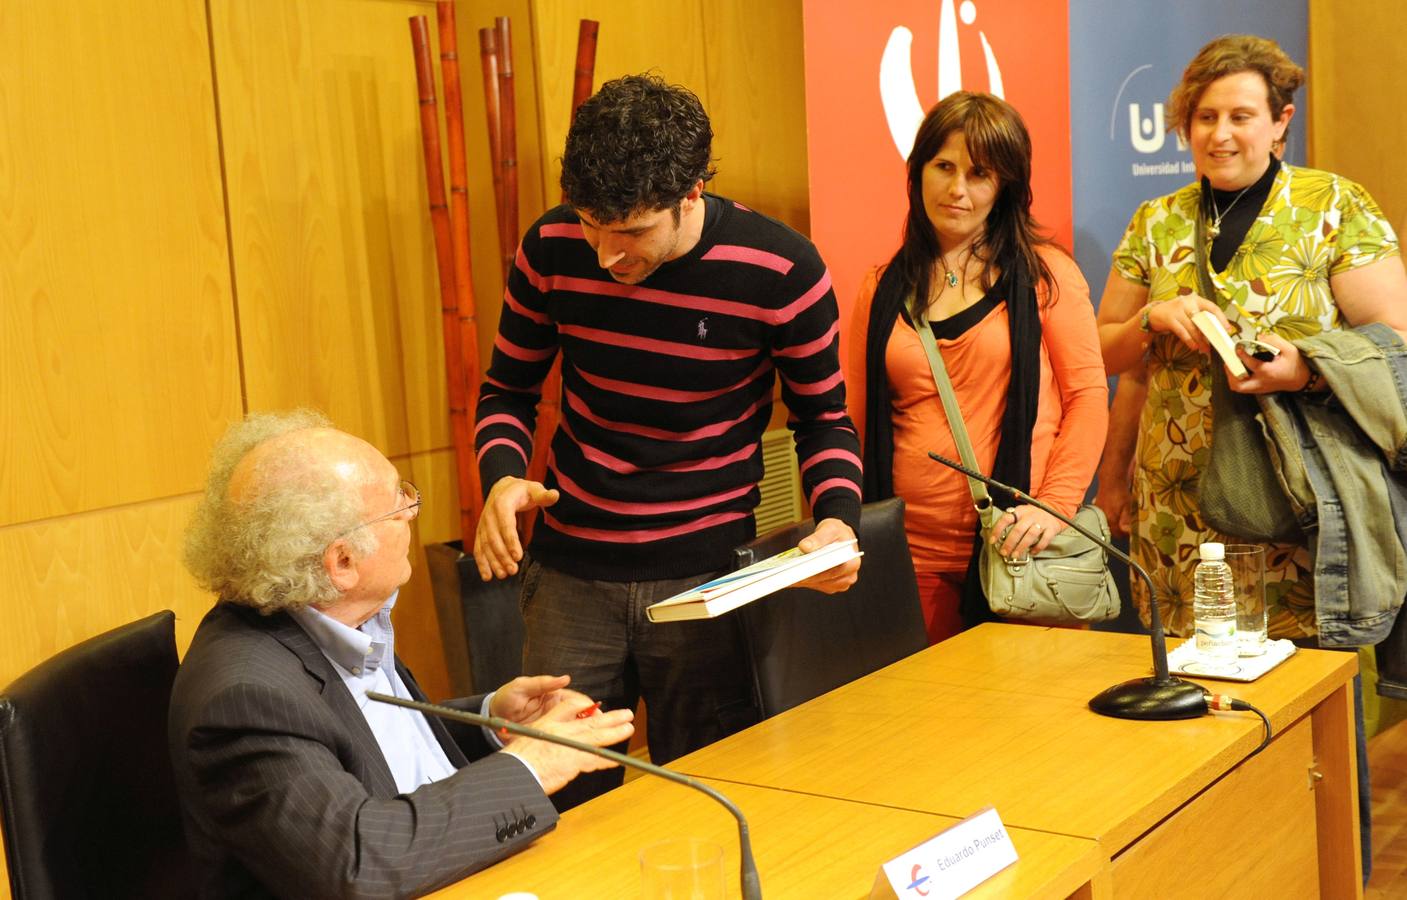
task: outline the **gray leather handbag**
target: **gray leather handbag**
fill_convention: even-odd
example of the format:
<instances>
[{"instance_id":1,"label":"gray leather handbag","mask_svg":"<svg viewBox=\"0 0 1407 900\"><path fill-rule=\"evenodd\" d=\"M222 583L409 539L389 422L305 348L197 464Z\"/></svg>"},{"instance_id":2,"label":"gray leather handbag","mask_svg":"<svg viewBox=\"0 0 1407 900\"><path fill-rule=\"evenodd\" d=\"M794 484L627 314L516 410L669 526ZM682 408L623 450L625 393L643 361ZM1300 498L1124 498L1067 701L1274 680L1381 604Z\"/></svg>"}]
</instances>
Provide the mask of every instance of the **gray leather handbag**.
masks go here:
<instances>
[{"instance_id":1,"label":"gray leather handbag","mask_svg":"<svg viewBox=\"0 0 1407 900\"><path fill-rule=\"evenodd\" d=\"M1199 476L1197 488L1198 511L1204 523L1219 532L1251 541L1301 542L1305 537L1270 455L1273 444L1267 433L1268 426L1262 411L1263 398L1231 391L1226 372L1214 354L1209 364L1212 414L1211 443L1208 462ZM1196 268L1202 296L1217 303L1217 291L1208 271L1204 214L1199 213L1196 222Z\"/></svg>"}]
</instances>

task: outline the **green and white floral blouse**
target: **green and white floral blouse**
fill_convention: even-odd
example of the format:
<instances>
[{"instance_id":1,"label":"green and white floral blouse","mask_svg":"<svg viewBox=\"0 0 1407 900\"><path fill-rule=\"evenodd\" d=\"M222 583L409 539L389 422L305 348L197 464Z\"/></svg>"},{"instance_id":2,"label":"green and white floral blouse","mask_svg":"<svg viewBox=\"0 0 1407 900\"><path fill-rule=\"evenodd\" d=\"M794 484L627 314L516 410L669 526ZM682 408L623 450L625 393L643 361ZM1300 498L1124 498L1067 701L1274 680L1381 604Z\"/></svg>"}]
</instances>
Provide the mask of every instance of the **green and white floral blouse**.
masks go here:
<instances>
[{"instance_id":1,"label":"green and white floral blouse","mask_svg":"<svg viewBox=\"0 0 1407 900\"><path fill-rule=\"evenodd\" d=\"M1264 206L1224 271L1210 273L1219 295L1214 299L1244 334L1267 330L1290 340L1345 326L1330 290L1330 276L1398 254L1398 240L1376 203L1361 186L1327 172L1282 164ZM1134 521L1130 554L1152 574L1160 596L1160 612L1171 635L1192 634L1193 572L1201 541L1240 542L1206 528L1196 510L1196 480L1209 455L1211 428L1209 358L1185 348L1175 337L1159 333L1147 353L1149 392L1141 416L1133 488ZM1150 303L1198 292L1193 228L1202 193L1198 183L1140 205L1112 259L1120 276L1148 289ZM1306 637L1316 634L1311 559L1305 546L1273 544L1266 547L1266 592L1270 637ZM1134 597L1146 624L1148 599L1142 582L1133 580Z\"/></svg>"}]
</instances>

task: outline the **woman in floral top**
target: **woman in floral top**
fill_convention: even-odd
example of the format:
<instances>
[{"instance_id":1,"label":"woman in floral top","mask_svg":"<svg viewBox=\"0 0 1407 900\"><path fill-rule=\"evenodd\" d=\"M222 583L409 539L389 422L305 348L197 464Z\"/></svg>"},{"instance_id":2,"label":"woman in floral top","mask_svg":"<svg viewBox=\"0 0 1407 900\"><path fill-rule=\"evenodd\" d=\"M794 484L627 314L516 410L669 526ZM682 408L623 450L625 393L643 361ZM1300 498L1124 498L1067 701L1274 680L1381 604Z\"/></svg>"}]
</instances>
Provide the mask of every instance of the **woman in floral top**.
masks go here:
<instances>
[{"instance_id":1,"label":"woman in floral top","mask_svg":"<svg viewBox=\"0 0 1407 900\"><path fill-rule=\"evenodd\" d=\"M1191 62L1170 99L1171 121L1187 139L1201 181L1139 206L1116 253L1098 314L1102 350L1108 374L1124 374L1114 406L1109 445L1102 467L1100 501L1114 522L1128 523L1132 555L1153 577L1168 632L1181 636L1192 633L1192 573L1201 541L1236 541L1209 529L1198 515L1195 484L1209 457L1212 417L1209 346L1189 317L1200 309L1212 312L1234 334L1259 338L1282 351L1274 361L1261 362L1241 354L1251 376L1228 381L1240 393L1326 390L1290 341L1327 330L1380 322L1407 333L1407 282L1393 230L1364 188L1332 173L1284 165L1278 158L1304 72L1271 40L1234 34L1211 41ZM1311 561L1306 546L1273 544L1266 547L1266 591L1270 637L1309 637L1316 634ZM1200 213L1205 223L1207 264L1217 297L1199 296L1194 226ZM1146 621L1148 600L1141 582L1134 581L1135 598ZM1131 498L1127 479L1130 453L1134 455Z\"/></svg>"}]
</instances>

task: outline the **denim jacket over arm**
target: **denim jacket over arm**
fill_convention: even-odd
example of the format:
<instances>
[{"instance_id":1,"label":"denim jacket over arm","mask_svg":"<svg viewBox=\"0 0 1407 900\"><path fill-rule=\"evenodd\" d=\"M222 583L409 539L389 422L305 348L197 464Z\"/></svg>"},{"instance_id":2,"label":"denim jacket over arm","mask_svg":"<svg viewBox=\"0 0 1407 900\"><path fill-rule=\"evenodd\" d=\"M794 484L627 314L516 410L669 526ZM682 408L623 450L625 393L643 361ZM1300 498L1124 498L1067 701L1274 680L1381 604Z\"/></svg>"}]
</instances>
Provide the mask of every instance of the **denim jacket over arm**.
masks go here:
<instances>
[{"instance_id":1,"label":"denim jacket over arm","mask_svg":"<svg viewBox=\"0 0 1407 900\"><path fill-rule=\"evenodd\" d=\"M1375 323L1348 330L1334 330L1293 342L1325 380L1331 392L1321 396L1284 393L1261 395L1261 403L1272 460L1313 550L1316 615L1320 642L1328 647L1374 644L1386 637L1407 594L1407 348L1391 327Z\"/></svg>"}]
</instances>

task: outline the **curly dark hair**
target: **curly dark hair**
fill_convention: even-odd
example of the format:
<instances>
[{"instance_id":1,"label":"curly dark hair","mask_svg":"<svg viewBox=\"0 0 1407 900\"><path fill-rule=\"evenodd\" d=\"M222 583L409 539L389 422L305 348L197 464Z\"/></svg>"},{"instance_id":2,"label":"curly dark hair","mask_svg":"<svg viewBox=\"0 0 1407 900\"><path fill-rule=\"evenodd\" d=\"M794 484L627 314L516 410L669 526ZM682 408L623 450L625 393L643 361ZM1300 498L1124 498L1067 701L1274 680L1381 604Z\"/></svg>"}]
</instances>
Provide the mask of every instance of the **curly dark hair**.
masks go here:
<instances>
[{"instance_id":1,"label":"curly dark hair","mask_svg":"<svg viewBox=\"0 0 1407 900\"><path fill-rule=\"evenodd\" d=\"M678 204L699 180L708 181L715 175L711 155L712 128L698 96L686 88L669 84L656 74L625 76L608 82L578 108L569 130L562 162L561 185L567 203L590 214L601 225L622 221L637 213L673 208L678 218Z\"/></svg>"}]
</instances>

